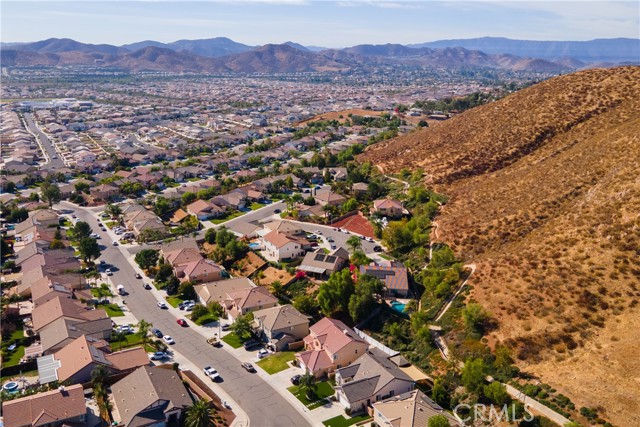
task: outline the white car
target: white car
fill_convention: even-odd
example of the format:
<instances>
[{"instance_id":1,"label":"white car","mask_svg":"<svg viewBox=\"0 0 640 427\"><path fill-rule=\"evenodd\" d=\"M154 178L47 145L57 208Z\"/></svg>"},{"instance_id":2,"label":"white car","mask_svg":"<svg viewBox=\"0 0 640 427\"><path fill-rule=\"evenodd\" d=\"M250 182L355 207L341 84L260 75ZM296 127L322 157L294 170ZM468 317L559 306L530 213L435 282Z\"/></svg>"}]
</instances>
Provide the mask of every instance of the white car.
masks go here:
<instances>
[{"instance_id":1,"label":"white car","mask_svg":"<svg viewBox=\"0 0 640 427\"><path fill-rule=\"evenodd\" d=\"M163 341L166 343L171 345L176 343L175 342L174 339L170 336L169 335L165 335L164 337L163 335Z\"/></svg>"},{"instance_id":2,"label":"white car","mask_svg":"<svg viewBox=\"0 0 640 427\"><path fill-rule=\"evenodd\" d=\"M158 302L157 305L159 308L164 309L168 309L168 308L165 302Z\"/></svg>"},{"instance_id":3,"label":"white car","mask_svg":"<svg viewBox=\"0 0 640 427\"><path fill-rule=\"evenodd\" d=\"M169 357L168 356L167 353L163 352L155 352L149 355L150 360L162 360Z\"/></svg>"},{"instance_id":4,"label":"white car","mask_svg":"<svg viewBox=\"0 0 640 427\"><path fill-rule=\"evenodd\" d=\"M257 352L257 356L260 360L261 359L267 356L270 353L265 349L261 349Z\"/></svg>"},{"instance_id":5,"label":"white car","mask_svg":"<svg viewBox=\"0 0 640 427\"><path fill-rule=\"evenodd\" d=\"M208 366L203 369L205 374L213 380L220 377L219 373L212 367Z\"/></svg>"},{"instance_id":6,"label":"white car","mask_svg":"<svg viewBox=\"0 0 640 427\"><path fill-rule=\"evenodd\" d=\"M108 267L105 271L105 272L108 276L112 276L113 274L112 270L109 268Z\"/></svg>"}]
</instances>

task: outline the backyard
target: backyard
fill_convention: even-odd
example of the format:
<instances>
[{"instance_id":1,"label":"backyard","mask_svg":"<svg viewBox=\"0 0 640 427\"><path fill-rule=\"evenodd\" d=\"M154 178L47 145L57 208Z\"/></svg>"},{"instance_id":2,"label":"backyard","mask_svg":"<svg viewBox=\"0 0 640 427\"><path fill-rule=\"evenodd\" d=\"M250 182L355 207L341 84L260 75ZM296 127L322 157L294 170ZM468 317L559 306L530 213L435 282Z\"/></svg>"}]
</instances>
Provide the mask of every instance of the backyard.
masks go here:
<instances>
[{"instance_id":1,"label":"backyard","mask_svg":"<svg viewBox=\"0 0 640 427\"><path fill-rule=\"evenodd\" d=\"M286 389L289 391L301 402L310 410L312 410L322 406L327 402L327 398L334 394L334 389L328 381L325 381L316 383L316 401L309 401L305 395L305 391L301 391L299 386L293 386Z\"/></svg>"},{"instance_id":2,"label":"backyard","mask_svg":"<svg viewBox=\"0 0 640 427\"><path fill-rule=\"evenodd\" d=\"M289 368L288 362L295 359L295 352L291 351L285 351L281 352L275 353L257 362L258 367L259 366L271 375L279 372Z\"/></svg>"},{"instance_id":3,"label":"backyard","mask_svg":"<svg viewBox=\"0 0 640 427\"><path fill-rule=\"evenodd\" d=\"M20 360L24 355L25 351L25 347L21 343L24 336L23 329L20 327L11 334L10 339L4 340L3 339L2 346L3 359L2 363L3 367L15 366L19 364ZM12 351L7 348L13 344L17 345Z\"/></svg>"}]
</instances>

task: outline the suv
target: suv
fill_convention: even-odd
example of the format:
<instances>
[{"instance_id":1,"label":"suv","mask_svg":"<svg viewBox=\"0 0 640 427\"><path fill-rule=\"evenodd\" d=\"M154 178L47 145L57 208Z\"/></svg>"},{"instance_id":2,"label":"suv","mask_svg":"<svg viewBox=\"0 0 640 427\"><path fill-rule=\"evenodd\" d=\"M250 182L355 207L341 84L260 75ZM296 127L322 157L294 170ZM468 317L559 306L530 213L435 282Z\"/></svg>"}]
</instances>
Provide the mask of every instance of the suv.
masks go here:
<instances>
[{"instance_id":1,"label":"suv","mask_svg":"<svg viewBox=\"0 0 640 427\"><path fill-rule=\"evenodd\" d=\"M205 374L213 380L215 381L216 379L220 378L220 377L219 373L212 367L208 366L203 369L203 370Z\"/></svg>"}]
</instances>

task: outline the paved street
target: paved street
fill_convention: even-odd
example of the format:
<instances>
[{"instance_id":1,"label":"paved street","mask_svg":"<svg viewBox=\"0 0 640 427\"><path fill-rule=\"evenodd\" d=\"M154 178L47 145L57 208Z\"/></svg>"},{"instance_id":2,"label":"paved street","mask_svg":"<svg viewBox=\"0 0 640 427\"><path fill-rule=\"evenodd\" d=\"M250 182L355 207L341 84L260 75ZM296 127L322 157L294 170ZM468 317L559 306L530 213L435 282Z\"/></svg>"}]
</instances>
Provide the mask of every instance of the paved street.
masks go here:
<instances>
[{"instance_id":1,"label":"paved street","mask_svg":"<svg viewBox=\"0 0 640 427\"><path fill-rule=\"evenodd\" d=\"M108 264L114 265L118 268L111 277L114 284L124 284L127 293L126 304L137 319L144 319L152 323L164 333L174 337L176 344L172 347L196 366L203 367L211 364L218 370L223 380L220 384L221 388L245 410L252 425L268 427L275 426L307 426L311 423L285 399L258 375L248 373L240 365L240 361L227 351L215 349L206 343L206 339L192 327L181 328L176 322L176 317L168 310L160 310L153 292L143 289L141 280L135 279L136 270L128 263L126 249L112 246L110 235L100 230L97 220L92 212L62 201L59 206L66 209L73 209L78 218L89 223L95 232L101 236L100 243L104 246L101 257Z\"/></svg>"},{"instance_id":2,"label":"paved street","mask_svg":"<svg viewBox=\"0 0 640 427\"><path fill-rule=\"evenodd\" d=\"M60 159L48 137L41 131L35 123L32 115L25 112L24 117L29 131L34 134L46 152L49 162L42 165L42 169L57 169L65 167L63 160Z\"/></svg>"}]
</instances>

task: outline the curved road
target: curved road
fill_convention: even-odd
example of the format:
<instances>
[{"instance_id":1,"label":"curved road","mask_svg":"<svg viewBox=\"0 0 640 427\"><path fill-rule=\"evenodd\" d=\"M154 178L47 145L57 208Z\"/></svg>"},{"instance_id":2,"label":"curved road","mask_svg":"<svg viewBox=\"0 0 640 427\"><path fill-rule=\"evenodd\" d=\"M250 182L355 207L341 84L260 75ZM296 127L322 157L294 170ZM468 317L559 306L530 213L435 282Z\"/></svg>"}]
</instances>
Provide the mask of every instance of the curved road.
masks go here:
<instances>
[{"instance_id":1,"label":"curved road","mask_svg":"<svg viewBox=\"0 0 640 427\"><path fill-rule=\"evenodd\" d=\"M114 284L123 284L129 294L126 298L128 308L137 319L145 319L166 334L171 335L177 343L172 347L200 368L211 364L217 369L223 380L219 385L235 400L248 415L251 425L262 427L301 427L310 425L308 421L288 402L275 390L257 375L248 373L240 366L241 362L228 352L209 346L203 336L190 327L180 327L176 322L176 318L167 311L158 308L156 299L150 291L143 289L141 280L135 278L135 271L124 254L126 250L120 247L113 247L111 238L107 233L100 230L98 222L92 211L63 201L59 206L73 210L80 220L89 223L93 230L101 236L99 243L105 246L100 257L108 264L116 266L118 270L114 272L111 278Z\"/></svg>"}]
</instances>

